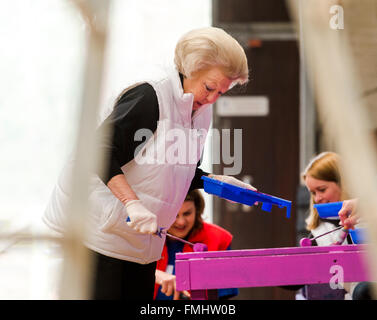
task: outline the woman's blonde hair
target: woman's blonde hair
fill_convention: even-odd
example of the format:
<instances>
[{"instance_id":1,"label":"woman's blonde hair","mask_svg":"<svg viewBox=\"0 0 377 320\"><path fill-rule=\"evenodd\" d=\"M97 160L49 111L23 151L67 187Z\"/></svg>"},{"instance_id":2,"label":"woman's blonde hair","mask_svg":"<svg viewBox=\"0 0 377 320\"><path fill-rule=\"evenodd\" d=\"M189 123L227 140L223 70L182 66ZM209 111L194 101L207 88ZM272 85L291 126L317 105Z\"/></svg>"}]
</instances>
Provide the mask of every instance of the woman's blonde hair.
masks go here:
<instances>
[{"instance_id":1,"label":"woman's blonde hair","mask_svg":"<svg viewBox=\"0 0 377 320\"><path fill-rule=\"evenodd\" d=\"M334 182L338 185L341 191L341 197L340 201L347 199L348 197L346 190L344 186L344 179L342 179L341 168L341 163L339 155L333 152L323 152L318 155L312 159L302 174L302 178L305 183L306 176L310 176L316 179L325 181ZM319 216L317 211L314 207L314 198L311 194L310 201L310 212L309 216L306 220L307 230L311 230L315 228L319 225Z\"/></svg>"},{"instance_id":2,"label":"woman's blonde hair","mask_svg":"<svg viewBox=\"0 0 377 320\"><path fill-rule=\"evenodd\" d=\"M248 82L249 71L246 54L240 44L232 37L222 29L214 27L204 27L206 28L195 29L182 36L176 45L174 61L179 72L189 79L194 73L212 67L219 67L229 79L233 80L233 84L244 84Z\"/></svg>"}]
</instances>

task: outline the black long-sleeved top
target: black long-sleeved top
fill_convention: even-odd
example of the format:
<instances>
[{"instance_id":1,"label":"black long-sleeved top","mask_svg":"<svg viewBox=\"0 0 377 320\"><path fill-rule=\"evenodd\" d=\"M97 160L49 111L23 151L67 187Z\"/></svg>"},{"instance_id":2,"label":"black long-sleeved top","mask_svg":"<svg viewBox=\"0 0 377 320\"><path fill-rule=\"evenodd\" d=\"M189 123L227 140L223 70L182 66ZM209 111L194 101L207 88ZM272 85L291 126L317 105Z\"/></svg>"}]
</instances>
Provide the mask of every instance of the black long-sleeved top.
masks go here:
<instances>
[{"instance_id":1,"label":"black long-sleeved top","mask_svg":"<svg viewBox=\"0 0 377 320\"><path fill-rule=\"evenodd\" d=\"M155 91L151 85L147 83L143 83L131 89L122 95L114 107L113 111L105 121L97 128L97 133L102 134L100 144L101 150L105 155L107 166L103 173L99 175L102 181L107 184L111 178L119 174L123 174L121 167L135 158L135 151L138 146L147 141L135 141L135 133L140 129L147 129L154 133L156 131L159 118L159 108L157 96ZM200 162L199 160L196 171L189 190L203 188L203 181L201 177L209 174L199 168ZM111 130L105 130L109 124Z\"/></svg>"}]
</instances>

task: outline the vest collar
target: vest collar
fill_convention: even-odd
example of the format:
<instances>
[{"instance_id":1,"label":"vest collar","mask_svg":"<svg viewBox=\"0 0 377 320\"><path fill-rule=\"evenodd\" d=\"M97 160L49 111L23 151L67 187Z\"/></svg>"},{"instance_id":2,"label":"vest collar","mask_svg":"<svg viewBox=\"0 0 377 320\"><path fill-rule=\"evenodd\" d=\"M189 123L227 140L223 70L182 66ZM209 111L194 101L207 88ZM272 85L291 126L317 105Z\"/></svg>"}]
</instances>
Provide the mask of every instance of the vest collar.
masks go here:
<instances>
[{"instance_id":1,"label":"vest collar","mask_svg":"<svg viewBox=\"0 0 377 320\"><path fill-rule=\"evenodd\" d=\"M174 96L177 100L177 101L181 102L185 104L190 102L192 106L194 98L194 97L192 93L184 93L183 86L183 84L180 78L179 73L179 72L175 66L169 71L172 80L173 86Z\"/></svg>"},{"instance_id":2,"label":"vest collar","mask_svg":"<svg viewBox=\"0 0 377 320\"><path fill-rule=\"evenodd\" d=\"M169 68L169 72L168 73L170 78L172 82L173 94L174 98L177 103L177 107L180 113L183 117L191 122L192 119L197 117L200 114L206 109L212 105L208 104L202 106L199 110L197 110L193 113L192 111L194 99L194 95L191 93L184 93L183 85L183 81L181 81L180 75L178 69L174 66Z\"/></svg>"}]
</instances>

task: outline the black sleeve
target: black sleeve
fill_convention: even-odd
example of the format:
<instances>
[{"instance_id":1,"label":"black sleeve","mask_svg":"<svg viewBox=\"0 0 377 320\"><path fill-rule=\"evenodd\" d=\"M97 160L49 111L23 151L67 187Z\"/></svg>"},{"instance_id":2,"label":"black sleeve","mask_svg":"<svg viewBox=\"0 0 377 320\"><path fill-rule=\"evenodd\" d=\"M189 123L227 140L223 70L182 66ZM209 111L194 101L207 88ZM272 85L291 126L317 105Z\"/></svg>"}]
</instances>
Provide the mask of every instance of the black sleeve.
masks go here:
<instances>
[{"instance_id":1,"label":"black sleeve","mask_svg":"<svg viewBox=\"0 0 377 320\"><path fill-rule=\"evenodd\" d=\"M159 107L156 93L150 84L145 83L135 87L123 94L116 104L110 116L101 124L97 130L97 134L101 136L99 146L105 157L106 166L102 173L98 175L106 185L110 179L116 175L122 174L121 167L130 161L134 159L136 148L146 141L156 131L159 118ZM151 134L143 141L135 141L135 133L140 129L145 129Z\"/></svg>"},{"instance_id":2,"label":"black sleeve","mask_svg":"<svg viewBox=\"0 0 377 320\"><path fill-rule=\"evenodd\" d=\"M311 246L318 246L318 244L316 240L311 240ZM307 238L311 239L314 238L314 235L310 232Z\"/></svg>"},{"instance_id":3,"label":"black sleeve","mask_svg":"<svg viewBox=\"0 0 377 320\"><path fill-rule=\"evenodd\" d=\"M199 168L200 164L200 160L197 165L197 166L194 178L193 179L190 186L189 191L191 191L195 189L203 189L203 181L201 178L204 174L204 176L208 176L210 174L206 172Z\"/></svg>"},{"instance_id":4,"label":"black sleeve","mask_svg":"<svg viewBox=\"0 0 377 320\"><path fill-rule=\"evenodd\" d=\"M290 291L297 291L305 286L306 285L291 285L289 286L277 286L280 288Z\"/></svg>"}]
</instances>

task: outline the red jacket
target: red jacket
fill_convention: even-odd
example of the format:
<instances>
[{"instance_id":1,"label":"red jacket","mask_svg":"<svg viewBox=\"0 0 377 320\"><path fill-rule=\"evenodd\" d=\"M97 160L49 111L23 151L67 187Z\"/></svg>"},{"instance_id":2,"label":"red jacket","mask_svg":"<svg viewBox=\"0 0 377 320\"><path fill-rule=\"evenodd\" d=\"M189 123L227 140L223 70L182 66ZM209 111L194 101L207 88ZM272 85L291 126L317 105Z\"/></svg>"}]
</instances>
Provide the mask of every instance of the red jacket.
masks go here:
<instances>
[{"instance_id":1,"label":"red jacket","mask_svg":"<svg viewBox=\"0 0 377 320\"><path fill-rule=\"evenodd\" d=\"M229 232L222 228L216 225L208 223L203 222L203 227L196 232L187 239L189 242L196 243L200 242L206 244L208 248L208 251L217 251L226 250L230 245L232 241L233 236ZM161 259L157 263L157 269L160 270L165 271L168 263L168 252L167 247L165 242L162 253ZM194 252L191 246L184 243L183 252ZM157 283L155 286L154 298L156 298L159 286Z\"/></svg>"}]
</instances>

